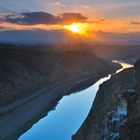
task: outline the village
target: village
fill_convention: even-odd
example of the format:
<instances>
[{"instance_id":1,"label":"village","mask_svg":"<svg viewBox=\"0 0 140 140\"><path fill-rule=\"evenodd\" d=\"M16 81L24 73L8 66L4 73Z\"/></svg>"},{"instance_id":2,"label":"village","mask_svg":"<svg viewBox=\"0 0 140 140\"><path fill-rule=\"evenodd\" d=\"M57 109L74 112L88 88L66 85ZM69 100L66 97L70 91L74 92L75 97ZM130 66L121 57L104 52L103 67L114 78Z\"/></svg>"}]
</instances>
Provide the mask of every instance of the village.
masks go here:
<instances>
[{"instance_id":1,"label":"village","mask_svg":"<svg viewBox=\"0 0 140 140\"><path fill-rule=\"evenodd\" d=\"M133 103L134 102L137 100L137 94L135 90L133 89L129 89L117 95L117 105L116 110L106 113L108 114L104 117L103 124L103 128L102 132L103 134L101 138L101 140L121 140L122 138L123 137L127 135L127 120L129 113L129 109Z\"/></svg>"}]
</instances>

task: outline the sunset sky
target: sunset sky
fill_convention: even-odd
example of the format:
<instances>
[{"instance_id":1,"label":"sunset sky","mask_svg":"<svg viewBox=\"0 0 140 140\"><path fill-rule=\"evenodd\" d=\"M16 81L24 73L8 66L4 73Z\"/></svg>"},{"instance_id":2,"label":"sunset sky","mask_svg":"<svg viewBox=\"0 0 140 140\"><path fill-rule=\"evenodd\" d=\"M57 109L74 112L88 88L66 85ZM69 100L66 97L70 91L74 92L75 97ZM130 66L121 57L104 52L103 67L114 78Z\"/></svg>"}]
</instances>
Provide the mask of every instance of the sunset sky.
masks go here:
<instances>
[{"instance_id":1,"label":"sunset sky","mask_svg":"<svg viewBox=\"0 0 140 140\"><path fill-rule=\"evenodd\" d=\"M140 0L58 0L21 0L1 0L0 5L0 29L1 31L5 30L22 29L22 30L26 29L30 29L34 28L47 30L50 29L62 29L64 25L69 25L73 23L82 23L83 28L86 28L86 30L91 31L118 32L140 32Z\"/></svg>"}]
</instances>

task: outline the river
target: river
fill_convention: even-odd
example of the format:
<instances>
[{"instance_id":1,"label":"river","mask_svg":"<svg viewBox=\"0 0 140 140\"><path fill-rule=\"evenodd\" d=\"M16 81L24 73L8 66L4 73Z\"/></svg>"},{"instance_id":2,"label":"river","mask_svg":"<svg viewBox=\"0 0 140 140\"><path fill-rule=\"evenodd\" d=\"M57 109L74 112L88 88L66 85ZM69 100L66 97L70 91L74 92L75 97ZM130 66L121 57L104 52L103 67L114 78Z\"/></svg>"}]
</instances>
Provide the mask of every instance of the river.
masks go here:
<instances>
[{"instance_id":1,"label":"river","mask_svg":"<svg viewBox=\"0 0 140 140\"><path fill-rule=\"evenodd\" d=\"M109 76L102 78L99 80L94 84L86 89L83 90L76 93L73 93L67 96L65 96L59 101L57 105L53 110L48 113L48 115L41 119L30 128L30 129L20 136L18 140L71 140L72 135L75 134L82 124L88 115L89 112L91 108L97 92L99 88L100 84L101 84L109 79L110 79L111 75L107 75ZM131 67L133 66L131 65L126 63L115 61L112 62L120 63L122 65L122 69L121 69L115 72L118 73L124 69Z\"/></svg>"}]
</instances>

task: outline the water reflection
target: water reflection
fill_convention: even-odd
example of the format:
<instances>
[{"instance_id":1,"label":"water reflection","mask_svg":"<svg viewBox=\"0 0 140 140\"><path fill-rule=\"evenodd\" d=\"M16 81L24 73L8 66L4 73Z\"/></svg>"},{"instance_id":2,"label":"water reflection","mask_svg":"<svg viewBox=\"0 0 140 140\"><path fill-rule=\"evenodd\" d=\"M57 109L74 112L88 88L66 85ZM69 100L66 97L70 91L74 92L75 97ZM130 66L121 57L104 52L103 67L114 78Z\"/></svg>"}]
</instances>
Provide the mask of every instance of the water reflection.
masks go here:
<instances>
[{"instance_id":1,"label":"water reflection","mask_svg":"<svg viewBox=\"0 0 140 140\"><path fill-rule=\"evenodd\" d=\"M33 127L20 137L19 140L33 140L37 139L46 140L70 140L72 135L73 134L77 131L87 116L89 112L91 107L97 91L99 87L99 85L105 81L110 78L110 74L108 77L100 79L100 80L93 85L86 89L82 91L75 93L77 94L72 94L68 96L64 96L60 101L55 110L51 111L48 115L35 124L34 123Z\"/></svg>"},{"instance_id":2,"label":"water reflection","mask_svg":"<svg viewBox=\"0 0 140 140\"><path fill-rule=\"evenodd\" d=\"M76 93L77 94L72 94L68 96L64 96L60 101L55 110L50 111L48 115L32 126L32 128L30 129L22 135L20 136L19 140L71 140L71 136L76 133L86 118L89 112L97 92L99 88L99 85L103 83L105 81L109 79L110 79L111 75L110 75L107 77L103 78L98 81L93 85L86 89ZM117 71L117 73L121 71L122 71L122 69L130 67L129 65L125 63L121 63L121 64L123 67L121 70Z\"/></svg>"},{"instance_id":3,"label":"water reflection","mask_svg":"<svg viewBox=\"0 0 140 140\"><path fill-rule=\"evenodd\" d=\"M123 67L115 72L118 73L125 69L130 68L135 66L132 65L121 61L113 60L112 62L116 63L120 63L122 66Z\"/></svg>"}]
</instances>

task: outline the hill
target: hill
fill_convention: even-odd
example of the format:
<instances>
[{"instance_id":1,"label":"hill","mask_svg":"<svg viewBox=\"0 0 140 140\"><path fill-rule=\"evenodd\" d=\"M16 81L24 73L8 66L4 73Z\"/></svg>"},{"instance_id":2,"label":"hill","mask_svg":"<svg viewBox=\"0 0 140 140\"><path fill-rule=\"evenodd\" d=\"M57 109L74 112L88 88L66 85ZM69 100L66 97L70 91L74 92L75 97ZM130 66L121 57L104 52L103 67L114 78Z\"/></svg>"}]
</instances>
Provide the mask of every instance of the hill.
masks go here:
<instances>
[{"instance_id":1,"label":"hill","mask_svg":"<svg viewBox=\"0 0 140 140\"><path fill-rule=\"evenodd\" d=\"M69 80L86 77L88 75L105 75L117 69L119 66L115 64L107 62L98 57L92 52L88 50L70 50L62 49L58 50L48 49L44 47L40 48L24 47L11 45L2 45L0 48L0 78L1 76L0 85L0 107L4 107L10 104L34 94L39 90L59 83L63 83L67 80Z\"/></svg>"}]
</instances>

